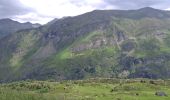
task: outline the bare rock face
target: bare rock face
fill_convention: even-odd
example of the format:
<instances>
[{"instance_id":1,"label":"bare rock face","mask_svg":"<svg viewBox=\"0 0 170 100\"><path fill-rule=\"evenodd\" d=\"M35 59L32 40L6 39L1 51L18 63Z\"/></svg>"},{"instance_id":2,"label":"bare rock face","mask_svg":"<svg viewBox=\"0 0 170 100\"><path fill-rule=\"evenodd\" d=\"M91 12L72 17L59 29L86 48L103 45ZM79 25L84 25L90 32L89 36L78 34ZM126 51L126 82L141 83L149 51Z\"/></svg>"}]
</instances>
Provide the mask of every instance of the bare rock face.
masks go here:
<instances>
[{"instance_id":1,"label":"bare rock face","mask_svg":"<svg viewBox=\"0 0 170 100\"><path fill-rule=\"evenodd\" d=\"M127 37L125 35L122 31L118 31L117 33L116 31L116 37L118 42L120 42L124 41Z\"/></svg>"},{"instance_id":2,"label":"bare rock face","mask_svg":"<svg viewBox=\"0 0 170 100\"><path fill-rule=\"evenodd\" d=\"M128 40L128 37L124 34L125 33L121 31L119 32L118 30L118 32L111 34L115 36L114 37L110 36L112 37L103 36L102 34L102 36L98 36L94 37L90 40L88 42L82 43L79 44L73 47L72 46L72 51L75 52L79 52L84 50L93 49L99 48L103 46L113 46L118 44L116 43L121 44L126 40ZM136 45L132 42L129 42L122 46L122 48L126 51L131 51L135 46Z\"/></svg>"},{"instance_id":3,"label":"bare rock face","mask_svg":"<svg viewBox=\"0 0 170 100\"><path fill-rule=\"evenodd\" d=\"M106 37L101 37L99 38L98 38L89 42L85 43L80 43L80 44L73 47L72 46L72 50L71 48L72 52L79 52L84 50L93 49L100 48L102 46L108 46L106 45L110 46L114 46L116 43L114 39L109 37L108 38Z\"/></svg>"},{"instance_id":4,"label":"bare rock face","mask_svg":"<svg viewBox=\"0 0 170 100\"><path fill-rule=\"evenodd\" d=\"M75 46L77 47L72 48L73 53L74 52L77 52L85 50L92 48L93 44L92 43L90 44L82 44Z\"/></svg>"}]
</instances>

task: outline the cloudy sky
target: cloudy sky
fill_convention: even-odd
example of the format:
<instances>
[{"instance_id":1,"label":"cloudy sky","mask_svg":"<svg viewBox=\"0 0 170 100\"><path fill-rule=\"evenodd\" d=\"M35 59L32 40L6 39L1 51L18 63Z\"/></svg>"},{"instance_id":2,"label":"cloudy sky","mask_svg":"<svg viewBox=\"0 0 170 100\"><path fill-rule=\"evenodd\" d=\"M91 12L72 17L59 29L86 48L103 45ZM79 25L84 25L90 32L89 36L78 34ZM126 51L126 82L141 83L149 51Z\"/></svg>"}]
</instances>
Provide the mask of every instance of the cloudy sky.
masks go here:
<instances>
[{"instance_id":1,"label":"cloudy sky","mask_svg":"<svg viewBox=\"0 0 170 100\"><path fill-rule=\"evenodd\" d=\"M151 7L159 9L170 10L170 0L0 0L0 19L5 18L10 18L21 22L25 22L29 21L33 23L39 23L44 24L51 20L55 18L61 18L65 16L73 16L81 14L97 9L126 9L138 9L144 7Z\"/></svg>"}]
</instances>

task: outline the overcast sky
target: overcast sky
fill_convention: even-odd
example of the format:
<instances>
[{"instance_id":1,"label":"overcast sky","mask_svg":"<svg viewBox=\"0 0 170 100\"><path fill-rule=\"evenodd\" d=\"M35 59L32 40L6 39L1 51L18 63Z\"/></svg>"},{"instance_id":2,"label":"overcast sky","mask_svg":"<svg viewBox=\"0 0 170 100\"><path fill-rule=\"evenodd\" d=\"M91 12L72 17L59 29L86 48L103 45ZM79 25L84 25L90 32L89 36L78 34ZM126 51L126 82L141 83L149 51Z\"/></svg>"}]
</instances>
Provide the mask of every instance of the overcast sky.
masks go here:
<instances>
[{"instance_id":1,"label":"overcast sky","mask_svg":"<svg viewBox=\"0 0 170 100\"><path fill-rule=\"evenodd\" d=\"M170 0L0 0L0 19L5 18L10 18L21 22L25 22L29 21L33 23L39 23L44 24L51 20L55 18L61 18L65 16L73 16L81 14L97 9L138 9L144 7L151 7L159 9L170 10Z\"/></svg>"}]
</instances>

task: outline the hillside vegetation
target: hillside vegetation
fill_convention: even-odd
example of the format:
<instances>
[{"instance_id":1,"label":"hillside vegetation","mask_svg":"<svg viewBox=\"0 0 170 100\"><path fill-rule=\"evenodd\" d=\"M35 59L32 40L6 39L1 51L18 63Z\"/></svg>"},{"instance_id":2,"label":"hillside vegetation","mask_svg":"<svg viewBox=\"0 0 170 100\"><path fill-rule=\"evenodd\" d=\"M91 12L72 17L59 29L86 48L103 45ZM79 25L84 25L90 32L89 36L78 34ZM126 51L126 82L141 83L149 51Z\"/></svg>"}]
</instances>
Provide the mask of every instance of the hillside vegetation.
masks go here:
<instances>
[{"instance_id":1,"label":"hillside vegetation","mask_svg":"<svg viewBox=\"0 0 170 100\"><path fill-rule=\"evenodd\" d=\"M144 8L137 10L97 10L81 15L73 17L68 17L54 20L45 25L38 28L23 30L19 31L15 33L0 39L0 78L1 82L6 82L11 81L31 79L44 80L50 79L59 80L72 80L93 78L97 77L108 78L152 78L156 79L161 78L165 79L170 78L170 39L169 41L170 33L170 12L151 8Z\"/></svg>"},{"instance_id":2,"label":"hillside vegetation","mask_svg":"<svg viewBox=\"0 0 170 100\"><path fill-rule=\"evenodd\" d=\"M122 79L91 79L87 80L69 81L53 82L55 81L30 81L32 80L3 84L0 87L0 99L3 100L168 100L170 99L169 94L170 96L170 81L168 80L157 80L137 79L128 80Z\"/></svg>"}]
</instances>

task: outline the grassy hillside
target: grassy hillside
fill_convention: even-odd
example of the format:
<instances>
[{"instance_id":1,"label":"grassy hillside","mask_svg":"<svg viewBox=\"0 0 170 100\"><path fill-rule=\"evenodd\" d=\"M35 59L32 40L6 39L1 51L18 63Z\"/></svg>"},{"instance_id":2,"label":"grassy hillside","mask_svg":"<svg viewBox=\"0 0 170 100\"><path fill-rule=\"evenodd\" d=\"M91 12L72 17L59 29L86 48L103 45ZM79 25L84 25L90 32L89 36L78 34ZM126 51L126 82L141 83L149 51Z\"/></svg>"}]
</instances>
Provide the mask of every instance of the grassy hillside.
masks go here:
<instances>
[{"instance_id":1,"label":"grassy hillside","mask_svg":"<svg viewBox=\"0 0 170 100\"><path fill-rule=\"evenodd\" d=\"M170 35L170 13L166 11L159 10L150 8L142 8L144 9L123 11L115 10L106 10L108 11L98 10L94 11L81 15L73 17L68 17L61 19L57 19L50 23L38 28L19 31L4 38L0 39L0 78L1 82L21 80L30 79L45 80L50 79L61 80L80 79L84 79L97 77L112 78L140 78L138 77L147 78L170 78L170 68L169 64L170 56L170 43L169 39Z\"/></svg>"},{"instance_id":2,"label":"grassy hillside","mask_svg":"<svg viewBox=\"0 0 170 100\"><path fill-rule=\"evenodd\" d=\"M122 79L88 79L90 80L69 81L56 82L42 81L24 81L5 84L1 84L0 87L0 99L3 100L55 100L168 100L170 99L169 94L170 96L170 84L169 80L164 81L162 80L157 80L137 79L128 80ZM165 96L156 95L156 93L160 94L160 92L164 94Z\"/></svg>"}]
</instances>

